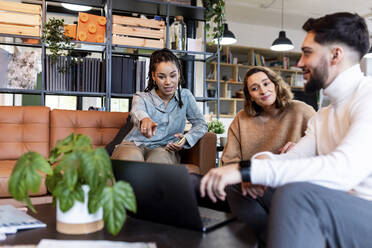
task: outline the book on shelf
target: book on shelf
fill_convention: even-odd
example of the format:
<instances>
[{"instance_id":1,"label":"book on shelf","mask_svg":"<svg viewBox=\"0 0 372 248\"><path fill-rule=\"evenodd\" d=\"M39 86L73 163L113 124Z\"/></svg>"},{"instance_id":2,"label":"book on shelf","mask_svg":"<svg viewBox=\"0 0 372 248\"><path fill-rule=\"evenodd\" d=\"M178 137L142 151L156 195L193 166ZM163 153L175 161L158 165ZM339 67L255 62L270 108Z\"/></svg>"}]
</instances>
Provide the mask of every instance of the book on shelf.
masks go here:
<instances>
[{"instance_id":1,"label":"book on shelf","mask_svg":"<svg viewBox=\"0 0 372 248\"><path fill-rule=\"evenodd\" d=\"M122 57L118 56L112 56L112 60L111 81L111 92L114 93L121 93L121 89L122 73Z\"/></svg>"},{"instance_id":2,"label":"book on shelf","mask_svg":"<svg viewBox=\"0 0 372 248\"><path fill-rule=\"evenodd\" d=\"M123 62L122 79L122 85L121 89L122 89L121 93L126 94L131 94L134 92L135 84L135 75L136 77L135 68L136 70L135 63L135 59L134 59L130 57L122 57Z\"/></svg>"},{"instance_id":3,"label":"book on shelf","mask_svg":"<svg viewBox=\"0 0 372 248\"><path fill-rule=\"evenodd\" d=\"M254 53L254 65L257 66L265 66L265 59L263 55L262 57L262 55L258 53Z\"/></svg>"},{"instance_id":4,"label":"book on shelf","mask_svg":"<svg viewBox=\"0 0 372 248\"><path fill-rule=\"evenodd\" d=\"M146 77L148 72L149 58L140 58L136 59L132 57L124 56L112 56L112 72L111 89L112 93L127 94L132 94L138 91L143 91L147 86L147 82Z\"/></svg>"},{"instance_id":5,"label":"book on shelf","mask_svg":"<svg viewBox=\"0 0 372 248\"><path fill-rule=\"evenodd\" d=\"M47 54L46 59L46 90L55 91L70 91L93 92L99 92L100 90L101 77L102 63L101 59L95 58L74 58L63 56L57 57L57 61L52 61L51 57Z\"/></svg>"}]
</instances>

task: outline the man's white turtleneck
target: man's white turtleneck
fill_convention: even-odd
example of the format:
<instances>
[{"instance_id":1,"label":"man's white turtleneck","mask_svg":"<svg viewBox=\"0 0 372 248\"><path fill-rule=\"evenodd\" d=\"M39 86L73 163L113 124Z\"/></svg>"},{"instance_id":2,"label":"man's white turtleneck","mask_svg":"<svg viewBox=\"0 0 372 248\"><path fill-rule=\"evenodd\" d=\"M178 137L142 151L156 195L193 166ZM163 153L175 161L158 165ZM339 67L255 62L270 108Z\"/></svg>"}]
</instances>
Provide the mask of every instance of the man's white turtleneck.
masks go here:
<instances>
[{"instance_id":1,"label":"man's white turtleneck","mask_svg":"<svg viewBox=\"0 0 372 248\"><path fill-rule=\"evenodd\" d=\"M251 177L252 183L275 187L294 182L309 182L335 189L352 192L361 197L372 200L372 158L369 154L372 154L372 78L364 76L360 69L360 65L356 64L343 72L323 91L331 100L331 105L319 110L309 121L306 134L294 148L285 155L275 155L268 153L272 159L264 160L252 159Z\"/></svg>"}]
</instances>

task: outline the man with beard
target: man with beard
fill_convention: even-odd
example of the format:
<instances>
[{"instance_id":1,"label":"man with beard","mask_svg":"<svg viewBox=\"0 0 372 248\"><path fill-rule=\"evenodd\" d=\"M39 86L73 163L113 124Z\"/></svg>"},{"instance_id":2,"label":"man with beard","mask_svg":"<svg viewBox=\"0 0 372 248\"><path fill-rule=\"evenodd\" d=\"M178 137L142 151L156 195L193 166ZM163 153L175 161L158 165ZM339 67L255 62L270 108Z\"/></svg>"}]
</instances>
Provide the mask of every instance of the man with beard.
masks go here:
<instances>
[{"instance_id":1,"label":"man with beard","mask_svg":"<svg viewBox=\"0 0 372 248\"><path fill-rule=\"evenodd\" d=\"M321 109L310 119L306 134L292 150L282 155L277 155L267 152L258 153L249 160L212 170L203 177L200 187L202 197L207 194L213 201L217 199L226 200L225 186L230 206L240 204L241 208L237 214L244 214L244 204L252 204L252 199L258 199L259 204L266 204L271 207L268 211L268 247L331 247L371 247L371 242L369 236L372 231L372 165L370 151L372 147L372 78L365 77L361 71L359 61L369 48L368 30L365 21L358 14L344 13L336 13L316 19L311 18L302 26L307 33L302 46L302 56L298 64L302 69L307 82L305 90L318 90L322 88L331 101L329 106ZM266 187L272 187L276 189L273 197L265 198ZM246 182L239 187L235 184Z\"/></svg>"}]
</instances>

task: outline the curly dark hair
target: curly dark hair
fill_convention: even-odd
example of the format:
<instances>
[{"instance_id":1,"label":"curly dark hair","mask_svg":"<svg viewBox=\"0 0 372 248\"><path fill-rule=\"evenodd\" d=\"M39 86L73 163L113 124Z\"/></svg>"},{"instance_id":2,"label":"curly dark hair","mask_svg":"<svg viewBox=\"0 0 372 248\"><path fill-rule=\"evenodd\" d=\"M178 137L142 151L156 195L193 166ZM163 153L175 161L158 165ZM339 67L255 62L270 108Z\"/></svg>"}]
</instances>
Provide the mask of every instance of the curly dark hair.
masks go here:
<instances>
[{"instance_id":1,"label":"curly dark hair","mask_svg":"<svg viewBox=\"0 0 372 248\"><path fill-rule=\"evenodd\" d=\"M254 117L260 115L263 111L262 107L261 107L251 100L248 88L248 78L255 73L262 72L266 74L270 80L274 83L276 91L276 96L275 105L277 109L283 110L289 103L293 99L293 95L288 84L284 82L280 75L272 70L266 67L257 66L248 70L245 76L244 81L244 87L243 89L245 98L244 109L246 113L250 116Z\"/></svg>"},{"instance_id":2,"label":"curly dark hair","mask_svg":"<svg viewBox=\"0 0 372 248\"><path fill-rule=\"evenodd\" d=\"M365 20L357 14L354 14L346 12L340 12L338 13L330 14L316 19L312 18L309 19L304 23L303 28L306 32L314 32L315 36L314 39L317 43L321 44L334 43L339 42L346 45L356 51L359 55L360 60L367 52L370 46L369 41L369 35L367 26Z\"/></svg>"},{"instance_id":3,"label":"curly dark hair","mask_svg":"<svg viewBox=\"0 0 372 248\"><path fill-rule=\"evenodd\" d=\"M182 72L182 66L177 56L168 49L164 48L165 49L158 50L152 53L150 57L150 62L148 76L148 85L146 89L143 91L148 92L155 88L157 91L158 87L155 81L153 80L152 75L156 70L157 65L162 62L171 62L175 64L178 70L179 75L178 90L179 103L179 107L182 108L183 104L181 97L181 94L180 85L184 83L184 80Z\"/></svg>"}]
</instances>

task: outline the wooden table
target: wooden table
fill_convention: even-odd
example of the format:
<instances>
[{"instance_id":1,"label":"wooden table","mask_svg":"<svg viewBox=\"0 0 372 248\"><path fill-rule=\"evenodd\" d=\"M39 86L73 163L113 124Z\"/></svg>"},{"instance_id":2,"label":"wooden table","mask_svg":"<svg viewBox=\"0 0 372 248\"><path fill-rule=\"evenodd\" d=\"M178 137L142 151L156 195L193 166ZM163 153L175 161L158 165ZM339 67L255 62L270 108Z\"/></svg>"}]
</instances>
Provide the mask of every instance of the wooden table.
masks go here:
<instances>
[{"instance_id":1,"label":"wooden table","mask_svg":"<svg viewBox=\"0 0 372 248\"><path fill-rule=\"evenodd\" d=\"M250 229L246 224L239 221L233 221L228 224L206 233L199 232L151 222L128 217L121 231L117 236L113 236L104 230L89 234L83 235L67 235L56 232L56 209L50 204L45 204L36 206L37 214L33 214L30 210L28 213L47 224L46 228L19 231L19 232L13 235L8 235L6 240L0 242L0 245L31 244L37 244L42 239L86 240L104 240L134 242L155 242L158 248L191 247L230 247L234 248L245 247L243 248L255 247L255 242L256 238Z\"/></svg>"}]
</instances>

